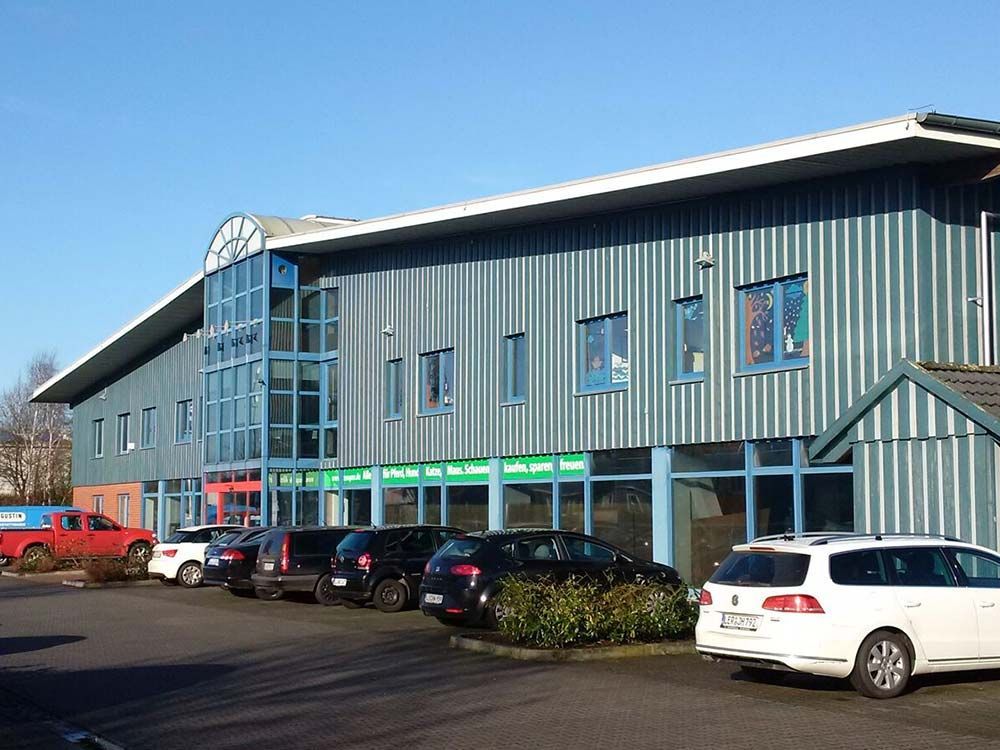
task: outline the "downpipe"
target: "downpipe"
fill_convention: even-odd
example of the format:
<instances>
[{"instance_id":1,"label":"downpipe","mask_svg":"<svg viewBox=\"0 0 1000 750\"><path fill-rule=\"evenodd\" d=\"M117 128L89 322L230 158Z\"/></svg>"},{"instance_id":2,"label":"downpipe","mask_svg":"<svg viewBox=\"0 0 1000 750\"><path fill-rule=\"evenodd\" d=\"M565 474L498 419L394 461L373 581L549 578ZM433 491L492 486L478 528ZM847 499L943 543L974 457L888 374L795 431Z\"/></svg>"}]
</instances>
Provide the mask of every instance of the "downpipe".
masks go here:
<instances>
[{"instance_id":1,"label":"downpipe","mask_svg":"<svg viewBox=\"0 0 1000 750\"><path fill-rule=\"evenodd\" d=\"M980 301L982 313L981 365L990 366L995 365L995 353L993 323L994 315L994 304L992 264L992 246L989 229L991 220L1000 219L1000 214L982 210L980 221L980 272L981 282Z\"/></svg>"}]
</instances>

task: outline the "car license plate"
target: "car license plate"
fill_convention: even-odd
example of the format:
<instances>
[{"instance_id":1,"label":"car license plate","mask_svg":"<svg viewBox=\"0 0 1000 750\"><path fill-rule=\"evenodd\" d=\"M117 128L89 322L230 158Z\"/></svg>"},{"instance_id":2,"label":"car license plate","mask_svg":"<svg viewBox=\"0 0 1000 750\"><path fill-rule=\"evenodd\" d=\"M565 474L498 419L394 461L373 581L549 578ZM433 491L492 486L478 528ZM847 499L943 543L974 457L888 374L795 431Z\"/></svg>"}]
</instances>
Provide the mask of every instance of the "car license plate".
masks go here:
<instances>
[{"instance_id":1,"label":"car license plate","mask_svg":"<svg viewBox=\"0 0 1000 750\"><path fill-rule=\"evenodd\" d=\"M274 563L272 562L265 562L263 567L265 571L270 571L274 569Z\"/></svg>"},{"instance_id":2,"label":"car license plate","mask_svg":"<svg viewBox=\"0 0 1000 750\"><path fill-rule=\"evenodd\" d=\"M434 594L430 593L424 595L424 604L439 604L443 603L443 595L439 594Z\"/></svg>"},{"instance_id":3,"label":"car license plate","mask_svg":"<svg viewBox=\"0 0 1000 750\"><path fill-rule=\"evenodd\" d=\"M209 566L219 566L220 564L220 558L209 558L206 563Z\"/></svg>"},{"instance_id":4,"label":"car license plate","mask_svg":"<svg viewBox=\"0 0 1000 750\"><path fill-rule=\"evenodd\" d=\"M762 616L756 615L743 615L727 613L722 613L721 628L751 631L757 631L762 620Z\"/></svg>"},{"instance_id":5,"label":"car license plate","mask_svg":"<svg viewBox=\"0 0 1000 750\"><path fill-rule=\"evenodd\" d=\"M332 581L333 586L338 587L345 587L347 584L347 578L337 577L339 578L333 578Z\"/></svg>"}]
</instances>

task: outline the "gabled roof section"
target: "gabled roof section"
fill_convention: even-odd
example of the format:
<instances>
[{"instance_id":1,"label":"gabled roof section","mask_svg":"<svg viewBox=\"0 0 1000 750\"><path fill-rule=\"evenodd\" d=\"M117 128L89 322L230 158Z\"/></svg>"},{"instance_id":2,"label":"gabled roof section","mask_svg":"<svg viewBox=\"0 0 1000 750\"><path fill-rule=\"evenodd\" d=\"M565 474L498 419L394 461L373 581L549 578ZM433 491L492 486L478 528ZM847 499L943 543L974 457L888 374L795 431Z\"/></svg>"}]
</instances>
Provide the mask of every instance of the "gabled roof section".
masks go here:
<instances>
[{"instance_id":1,"label":"gabled roof section","mask_svg":"<svg viewBox=\"0 0 1000 750\"><path fill-rule=\"evenodd\" d=\"M700 197L907 164L934 164L988 157L1000 159L1000 123L934 113L915 113L835 130L544 187L276 237L267 241L268 249L294 248L297 252L328 252L399 242L436 238L467 232L501 228Z\"/></svg>"},{"instance_id":2,"label":"gabled roof section","mask_svg":"<svg viewBox=\"0 0 1000 750\"><path fill-rule=\"evenodd\" d=\"M873 408L904 379L909 379L995 436L1000 438L1000 367L993 367L959 364L901 360L814 441L809 450L810 460L820 463L837 460L847 448L852 428Z\"/></svg>"},{"instance_id":3,"label":"gabled roof section","mask_svg":"<svg viewBox=\"0 0 1000 750\"><path fill-rule=\"evenodd\" d=\"M162 343L165 337L178 332L202 317L203 295L203 274L199 271L82 357L37 388L31 401L47 403L75 403L79 396L118 373L126 364Z\"/></svg>"}]
</instances>

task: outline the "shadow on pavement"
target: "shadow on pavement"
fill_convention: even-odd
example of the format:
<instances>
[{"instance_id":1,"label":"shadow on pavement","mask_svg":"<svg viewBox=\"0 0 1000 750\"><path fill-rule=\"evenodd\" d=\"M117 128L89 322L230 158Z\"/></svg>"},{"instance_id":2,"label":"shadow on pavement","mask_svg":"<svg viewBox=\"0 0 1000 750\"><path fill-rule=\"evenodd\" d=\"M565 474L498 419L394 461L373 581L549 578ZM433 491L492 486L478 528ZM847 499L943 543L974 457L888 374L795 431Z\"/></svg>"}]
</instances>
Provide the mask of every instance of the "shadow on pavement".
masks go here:
<instances>
[{"instance_id":1,"label":"shadow on pavement","mask_svg":"<svg viewBox=\"0 0 1000 750\"><path fill-rule=\"evenodd\" d=\"M55 636L34 636L0 637L0 656L5 656L36 651L85 640L85 636L73 635L57 635Z\"/></svg>"}]
</instances>

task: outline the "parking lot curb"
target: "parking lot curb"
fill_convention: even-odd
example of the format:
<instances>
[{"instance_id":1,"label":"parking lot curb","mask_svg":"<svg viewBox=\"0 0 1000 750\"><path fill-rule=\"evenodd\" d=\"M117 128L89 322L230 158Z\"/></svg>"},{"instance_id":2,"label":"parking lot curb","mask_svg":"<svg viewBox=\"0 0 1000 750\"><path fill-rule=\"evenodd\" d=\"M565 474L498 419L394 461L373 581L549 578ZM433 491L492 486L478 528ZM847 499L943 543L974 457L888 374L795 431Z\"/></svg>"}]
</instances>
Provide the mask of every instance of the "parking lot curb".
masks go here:
<instances>
[{"instance_id":1,"label":"parking lot curb","mask_svg":"<svg viewBox=\"0 0 1000 750\"><path fill-rule=\"evenodd\" d=\"M125 587L146 586L155 584L157 581L151 579L149 580L125 581L97 582L92 582L77 580L63 580L61 585L77 588L86 589L118 588Z\"/></svg>"},{"instance_id":2,"label":"parking lot curb","mask_svg":"<svg viewBox=\"0 0 1000 750\"><path fill-rule=\"evenodd\" d=\"M696 653L694 641L667 641L652 643L558 649L544 649L515 646L493 642L473 635L453 635L450 639L450 647L457 649L489 654L525 661L553 662L605 660L649 656L676 655L692 655Z\"/></svg>"}]
</instances>

